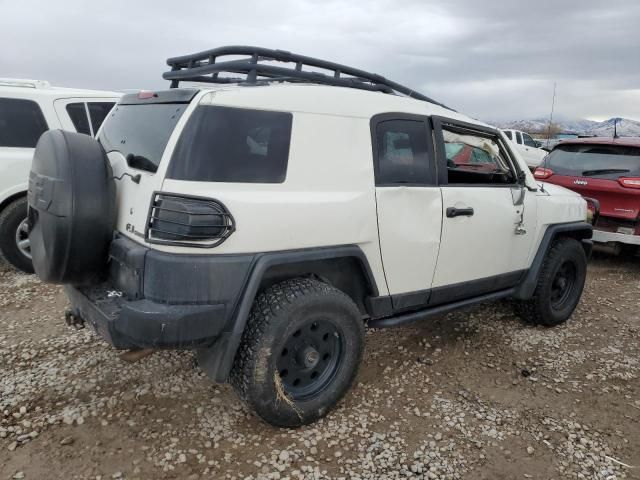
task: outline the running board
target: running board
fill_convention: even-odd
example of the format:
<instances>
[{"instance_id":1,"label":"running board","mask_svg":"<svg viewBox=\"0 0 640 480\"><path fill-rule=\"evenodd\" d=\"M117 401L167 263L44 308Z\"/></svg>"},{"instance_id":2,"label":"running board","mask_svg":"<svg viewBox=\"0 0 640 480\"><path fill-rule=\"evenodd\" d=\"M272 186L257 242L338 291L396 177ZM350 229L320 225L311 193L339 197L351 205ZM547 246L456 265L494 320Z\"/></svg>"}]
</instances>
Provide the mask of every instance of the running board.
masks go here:
<instances>
[{"instance_id":1,"label":"running board","mask_svg":"<svg viewBox=\"0 0 640 480\"><path fill-rule=\"evenodd\" d=\"M515 293L515 287L463 300L408 313L398 315L390 317L380 318L369 320L368 326L372 328L383 328L404 326L408 324L463 308L469 307L484 302L497 300L503 298L508 297Z\"/></svg>"}]
</instances>

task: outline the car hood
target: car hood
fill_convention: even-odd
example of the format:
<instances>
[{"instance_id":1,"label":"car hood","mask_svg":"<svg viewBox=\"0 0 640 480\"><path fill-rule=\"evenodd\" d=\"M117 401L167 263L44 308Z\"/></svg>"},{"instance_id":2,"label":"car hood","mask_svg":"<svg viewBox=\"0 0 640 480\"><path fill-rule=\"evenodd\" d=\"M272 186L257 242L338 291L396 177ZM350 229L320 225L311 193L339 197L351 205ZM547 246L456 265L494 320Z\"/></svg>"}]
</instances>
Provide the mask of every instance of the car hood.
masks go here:
<instances>
[{"instance_id":1,"label":"car hood","mask_svg":"<svg viewBox=\"0 0 640 480\"><path fill-rule=\"evenodd\" d=\"M577 197L581 197L581 195L569 189L550 183L538 182L538 186L541 192L543 191L547 194L553 196Z\"/></svg>"}]
</instances>

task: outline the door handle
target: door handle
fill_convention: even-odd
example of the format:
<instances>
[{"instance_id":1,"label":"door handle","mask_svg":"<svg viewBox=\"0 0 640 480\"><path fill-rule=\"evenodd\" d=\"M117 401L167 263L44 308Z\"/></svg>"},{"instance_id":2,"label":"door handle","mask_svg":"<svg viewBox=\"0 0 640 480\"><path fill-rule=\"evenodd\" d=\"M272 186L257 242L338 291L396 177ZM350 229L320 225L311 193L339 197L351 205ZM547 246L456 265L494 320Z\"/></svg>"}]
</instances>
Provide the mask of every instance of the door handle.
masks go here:
<instances>
[{"instance_id":1,"label":"door handle","mask_svg":"<svg viewBox=\"0 0 640 480\"><path fill-rule=\"evenodd\" d=\"M449 207L446 210L446 216L449 218L453 218L459 216L473 216L474 214L474 209L470 207L463 208Z\"/></svg>"}]
</instances>

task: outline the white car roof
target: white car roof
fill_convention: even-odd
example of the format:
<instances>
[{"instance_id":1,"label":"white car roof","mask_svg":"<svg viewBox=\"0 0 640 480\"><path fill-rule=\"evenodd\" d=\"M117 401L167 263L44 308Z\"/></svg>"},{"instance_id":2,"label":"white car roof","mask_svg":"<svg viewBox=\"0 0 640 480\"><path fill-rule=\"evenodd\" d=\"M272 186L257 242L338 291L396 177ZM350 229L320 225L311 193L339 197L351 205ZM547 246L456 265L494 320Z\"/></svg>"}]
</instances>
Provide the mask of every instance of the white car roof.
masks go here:
<instances>
[{"instance_id":1,"label":"white car roof","mask_svg":"<svg viewBox=\"0 0 640 480\"><path fill-rule=\"evenodd\" d=\"M59 87L52 86L49 82L41 80L6 78L0 78L0 96L5 97L34 99L47 97L50 98L70 98L83 97L116 98L122 97L122 93L111 91L106 91L83 89Z\"/></svg>"}]
</instances>

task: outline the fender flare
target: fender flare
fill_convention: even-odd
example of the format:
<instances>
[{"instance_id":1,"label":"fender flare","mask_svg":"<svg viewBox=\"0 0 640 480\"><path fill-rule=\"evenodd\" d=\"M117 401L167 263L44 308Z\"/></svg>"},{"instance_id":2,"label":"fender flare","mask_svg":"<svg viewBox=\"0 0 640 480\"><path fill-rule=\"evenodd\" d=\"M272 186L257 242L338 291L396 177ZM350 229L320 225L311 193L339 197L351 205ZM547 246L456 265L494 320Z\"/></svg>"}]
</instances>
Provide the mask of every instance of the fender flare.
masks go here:
<instances>
[{"instance_id":1,"label":"fender flare","mask_svg":"<svg viewBox=\"0 0 640 480\"><path fill-rule=\"evenodd\" d=\"M593 245L591 240L593 231L592 225L585 222L574 222L572 223L566 223L549 225L544 234L532 263L529 269L513 295L513 298L524 300L531 298L535 290L542 265L544 260L553 240L559 236L568 236L580 240L587 256L589 259Z\"/></svg>"},{"instance_id":2,"label":"fender flare","mask_svg":"<svg viewBox=\"0 0 640 480\"><path fill-rule=\"evenodd\" d=\"M363 251L356 245L308 249L296 251L258 253L254 258L248 275L241 293L233 311L229 324L230 329L223 331L213 345L205 349L197 350L198 363L212 380L219 383L226 382L230 371L248 319L250 311L266 272L272 267L308 261L328 260L346 258L354 258L361 267L370 292L372 296L378 296L378 288L367 258Z\"/></svg>"}]
</instances>

